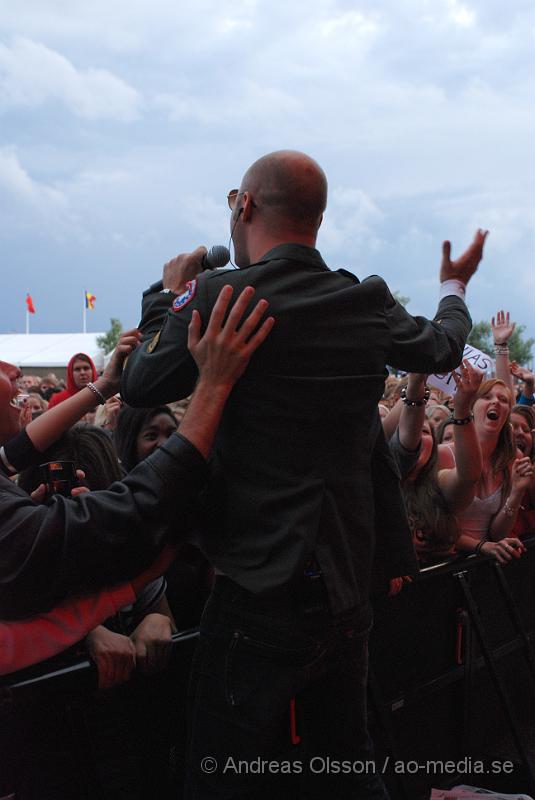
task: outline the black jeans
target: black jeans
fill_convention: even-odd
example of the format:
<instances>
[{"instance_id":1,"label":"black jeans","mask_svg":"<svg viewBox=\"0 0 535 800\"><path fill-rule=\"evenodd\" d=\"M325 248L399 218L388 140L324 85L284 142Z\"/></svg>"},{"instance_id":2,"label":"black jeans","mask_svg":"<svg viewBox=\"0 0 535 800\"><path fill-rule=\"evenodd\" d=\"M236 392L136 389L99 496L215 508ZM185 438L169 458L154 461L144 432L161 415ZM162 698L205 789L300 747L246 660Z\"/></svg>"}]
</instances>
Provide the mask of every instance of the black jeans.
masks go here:
<instances>
[{"instance_id":1,"label":"black jeans","mask_svg":"<svg viewBox=\"0 0 535 800\"><path fill-rule=\"evenodd\" d=\"M218 578L201 623L201 637L193 668L191 688L190 739L185 797L189 800L261 797L320 798L363 800L388 800L388 795L375 766L366 721L367 638L369 623L364 626L362 610L336 618L329 613L324 584L310 582L298 597L281 604L263 601L226 578ZM295 734L291 737L290 703L295 698Z\"/></svg>"}]
</instances>

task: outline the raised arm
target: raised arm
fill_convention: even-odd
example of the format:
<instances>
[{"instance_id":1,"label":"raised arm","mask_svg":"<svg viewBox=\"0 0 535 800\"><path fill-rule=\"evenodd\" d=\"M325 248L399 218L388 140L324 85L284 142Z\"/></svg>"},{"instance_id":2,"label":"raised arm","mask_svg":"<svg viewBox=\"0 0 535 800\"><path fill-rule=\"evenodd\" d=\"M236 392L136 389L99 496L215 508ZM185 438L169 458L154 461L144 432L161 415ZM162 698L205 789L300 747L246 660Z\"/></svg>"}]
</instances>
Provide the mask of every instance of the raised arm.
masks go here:
<instances>
[{"instance_id":1,"label":"raised arm","mask_svg":"<svg viewBox=\"0 0 535 800\"><path fill-rule=\"evenodd\" d=\"M509 354L509 340L515 328L515 323L510 321L510 313L500 310L491 320L491 328L493 336L495 360L496 364L496 377L504 382L513 392L514 388L510 369Z\"/></svg>"},{"instance_id":2,"label":"raised arm","mask_svg":"<svg viewBox=\"0 0 535 800\"><path fill-rule=\"evenodd\" d=\"M410 373L408 379L408 385L401 399L402 407L399 422L399 441L406 450L415 451L420 444L423 424L425 419L426 404L429 393L426 389L426 375Z\"/></svg>"},{"instance_id":3,"label":"raised arm","mask_svg":"<svg viewBox=\"0 0 535 800\"><path fill-rule=\"evenodd\" d=\"M477 482L481 476L482 462L480 445L473 421L472 406L474 399L483 377L483 373L471 366L469 362L465 360L457 373L453 373L454 378L457 388L454 400L454 428L455 468L440 470L437 477L439 487L451 511L462 510L473 500Z\"/></svg>"},{"instance_id":4,"label":"raised arm","mask_svg":"<svg viewBox=\"0 0 535 800\"><path fill-rule=\"evenodd\" d=\"M521 395L518 401L520 405L528 405L532 406L535 402L534 392L535 386L535 376L531 371L518 365L514 360L510 366L512 375L522 380L524 384Z\"/></svg>"},{"instance_id":5,"label":"raised arm","mask_svg":"<svg viewBox=\"0 0 535 800\"><path fill-rule=\"evenodd\" d=\"M43 452L86 413L93 410L97 404L114 395L119 390L122 369L126 357L138 346L140 335L135 328L122 334L112 357L102 376L97 379L94 384L95 391L86 386L74 395L28 423L22 432L4 445L5 461L12 466L14 472L19 471L36 462L39 454Z\"/></svg>"},{"instance_id":6,"label":"raised arm","mask_svg":"<svg viewBox=\"0 0 535 800\"><path fill-rule=\"evenodd\" d=\"M432 373L450 371L461 362L464 348L471 326L471 320L464 301L466 285L481 261L487 232L478 230L472 243L457 260L451 261L451 244L446 241L443 245L440 273L440 301L434 320L430 321L422 317L413 317L388 293L385 304L385 314L390 328L391 338L390 351L387 355L387 362L391 365L409 372Z\"/></svg>"}]
</instances>

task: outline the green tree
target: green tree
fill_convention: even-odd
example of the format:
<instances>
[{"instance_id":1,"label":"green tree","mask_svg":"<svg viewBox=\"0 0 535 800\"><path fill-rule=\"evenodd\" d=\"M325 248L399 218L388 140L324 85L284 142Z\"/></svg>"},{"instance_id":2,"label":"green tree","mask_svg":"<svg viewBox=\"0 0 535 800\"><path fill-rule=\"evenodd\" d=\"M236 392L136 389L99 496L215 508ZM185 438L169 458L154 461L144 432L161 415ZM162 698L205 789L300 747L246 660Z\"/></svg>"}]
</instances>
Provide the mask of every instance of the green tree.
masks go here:
<instances>
[{"instance_id":1,"label":"green tree","mask_svg":"<svg viewBox=\"0 0 535 800\"><path fill-rule=\"evenodd\" d=\"M115 348L122 332L122 324L118 318L110 318L110 328L104 335L97 337L97 343L100 348L103 349L106 355L113 351Z\"/></svg>"},{"instance_id":2,"label":"green tree","mask_svg":"<svg viewBox=\"0 0 535 800\"><path fill-rule=\"evenodd\" d=\"M410 298L406 296L404 296L398 291L400 290L395 290L393 293L394 298L402 305L405 307L410 302Z\"/></svg>"},{"instance_id":3,"label":"green tree","mask_svg":"<svg viewBox=\"0 0 535 800\"><path fill-rule=\"evenodd\" d=\"M522 336L526 328L524 325L517 325L509 340L509 356L511 361L516 361L521 365L525 365L529 364L532 358L532 348L535 343L535 339L531 338L523 339ZM473 346L492 356L493 354L493 340L491 327L489 323L485 321L475 323L468 338L468 344Z\"/></svg>"}]
</instances>

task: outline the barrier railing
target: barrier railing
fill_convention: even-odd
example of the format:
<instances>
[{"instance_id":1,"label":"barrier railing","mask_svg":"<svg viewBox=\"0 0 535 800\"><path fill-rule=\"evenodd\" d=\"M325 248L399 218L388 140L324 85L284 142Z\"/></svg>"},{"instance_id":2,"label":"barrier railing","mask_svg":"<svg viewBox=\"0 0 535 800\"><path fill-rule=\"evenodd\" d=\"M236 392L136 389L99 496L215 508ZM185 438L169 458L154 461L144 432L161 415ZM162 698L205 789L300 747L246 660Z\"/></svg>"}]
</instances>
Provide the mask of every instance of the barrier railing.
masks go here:
<instances>
[{"instance_id":1,"label":"barrier railing","mask_svg":"<svg viewBox=\"0 0 535 800\"><path fill-rule=\"evenodd\" d=\"M374 733L379 746L379 762L389 767L385 770L393 797L408 800L429 796L430 786L448 787L456 783L469 783L467 773L477 786L535 793L534 751L526 742L526 730L532 738L535 734L535 538L525 540L527 554L503 567L491 559L474 556L459 558L422 570L417 579L394 598L380 598L374 603L375 623L370 642L370 691L375 717ZM507 776L498 763L505 752L512 765ZM495 769L489 756L496 753Z\"/></svg>"},{"instance_id":2,"label":"barrier railing","mask_svg":"<svg viewBox=\"0 0 535 800\"><path fill-rule=\"evenodd\" d=\"M378 598L374 603L375 623L370 642L370 689L373 729L377 744L378 758L394 800L413 800L429 796L430 785L449 786L458 778L467 783L465 770L431 773L420 767L431 762L458 762L497 752L495 757L513 752L512 760L519 763L517 791L535 791L535 768L525 735L525 725L535 725L535 536L526 540L527 554L504 567L486 558L471 556L426 568L394 598ZM19 706L28 706L44 696L61 698L92 692L97 686L96 668L88 659L66 663L56 659L0 678L0 711L16 713ZM179 651L198 635L196 629L174 635L174 648ZM478 785L500 788L500 774L478 775ZM510 741L500 742L494 731L507 732Z\"/></svg>"}]
</instances>

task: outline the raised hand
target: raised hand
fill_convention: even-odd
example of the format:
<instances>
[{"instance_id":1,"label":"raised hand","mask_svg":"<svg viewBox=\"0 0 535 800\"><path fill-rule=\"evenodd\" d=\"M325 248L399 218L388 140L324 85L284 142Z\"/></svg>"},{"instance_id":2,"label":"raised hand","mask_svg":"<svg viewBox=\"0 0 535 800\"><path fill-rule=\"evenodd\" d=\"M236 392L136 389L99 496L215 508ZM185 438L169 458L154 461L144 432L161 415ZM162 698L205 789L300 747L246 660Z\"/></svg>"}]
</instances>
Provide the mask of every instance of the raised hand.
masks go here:
<instances>
[{"instance_id":1,"label":"raised hand","mask_svg":"<svg viewBox=\"0 0 535 800\"><path fill-rule=\"evenodd\" d=\"M465 358L457 370L451 373L457 388L454 399L454 407L456 416L467 416L471 408L472 403L483 379L483 373L471 365Z\"/></svg>"},{"instance_id":2,"label":"raised hand","mask_svg":"<svg viewBox=\"0 0 535 800\"><path fill-rule=\"evenodd\" d=\"M207 252L206 247L200 245L197 249L190 253L181 254L172 259L164 265L163 274L163 287L170 290L176 294L180 294L186 290L186 284L204 270L203 259Z\"/></svg>"},{"instance_id":3,"label":"raised hand","mask_svg":"<svg viewBox=\"0 0 535 800\"><path fill-rule=\"evenodd\" d=\"M442 254L443 252L440 272L440 282L450 279L457 279L467 284L472 276L475 272L483 256L483 251L484 245L488 232L478 228L473 241L464 253L455 261L451 261L451 244L448 240L443 243Z\"/></svg>"},{"instance_id":4,"label":"raised hand","mask_svg":"<svg viewBox=\"0 0 535 800\"><path fill-rule=\"evenodd\" d=\"M98 387L100 391L108 397L118 393L120 386L121 376L124 364L127 357L139 344L141 336L140 332L134 328L122 333L111 358L102 375L98 380Z\"/></svg>"},{"instance_id":5,"label":"raised hand","mask_svg":"<svg viewBox=\"0 0 535 800\"><path fill-rule=\"evenodd\" d=\"M501 345L507 343L515 329L516 323L510 321L510 313L501 310L496 313L496 318L493 316L491 320L491 327L495 344Z\"/></svg>"},{"instance_id":6,"label":"raised hand","mask_svg":"<svg viewBox=\"0 0 535 800\"><path fill-rule=\"evenodd\" d=\"M534 469L530 458L527 456L515 460L512 467L511 480L512 491L514 491L520 495L529 488L532 479L534 474Z\"/></svg>"},{"instance_id":7,"label":"raised hand","mask_svg":"<svg viewBox=\"0 0 535 800\"><path fill-rule=\"evenodd\" d=\"M513 375L531 386L535 383L535 375L531 371L526 368L521 367L516 361L512 361L510 365L510 370Z\"/></svg>"}]
</instances>

